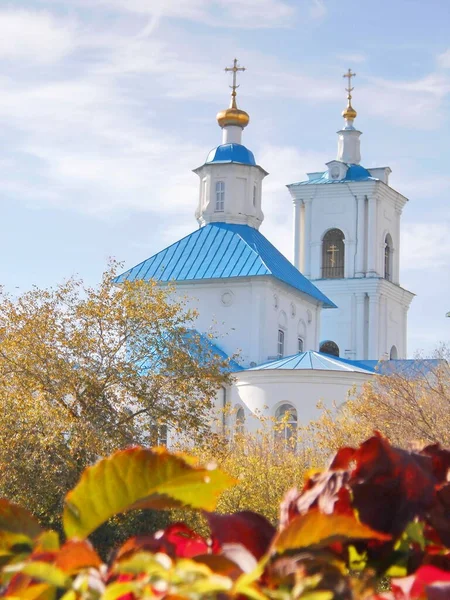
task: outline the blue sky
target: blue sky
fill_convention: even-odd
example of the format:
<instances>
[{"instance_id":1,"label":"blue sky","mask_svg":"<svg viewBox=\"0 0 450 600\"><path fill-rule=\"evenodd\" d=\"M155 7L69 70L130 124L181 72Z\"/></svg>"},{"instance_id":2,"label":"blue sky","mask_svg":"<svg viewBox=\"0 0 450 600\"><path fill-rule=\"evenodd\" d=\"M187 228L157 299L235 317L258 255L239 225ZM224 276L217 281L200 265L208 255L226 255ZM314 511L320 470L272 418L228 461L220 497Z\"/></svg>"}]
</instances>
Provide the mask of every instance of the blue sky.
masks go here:
<instances>
[{"instance_id":1,"label":"blue sky","mask_svg":"<svg viewBox=\"0 0 450 600\"><path fill-rule=\"evenodd\" d=\"M96 283L110 255L132 266L196 228L194 216L198 191L197 177L191 172L222 139L214 114L228 105L228 80L222 69L236 56L247 69L241 78L238 102L252 117L243 140L270 175L265 181L263 207L266 217L261 231L291 258L292 203L284 184L304 179L306 171L322 170L325 162L334 158L345 98L343 74L349 66L357 73L353 103L358 112L357 124L361 131L362 164L367 167L390 165L392 186L411 199L403 212L401 284L417 294L409 314L409 352L429 351L450 337L450 320L443 317L450 308L450 125L450 13L447 0L380 0L376 3L346 0L155 0L16 0L0 4L0 192L3 226L0 238L2 257L1 280L11 292L27 290L31 285L50 286L76 272L90 283Z\"/></svg>"}]
</instances>

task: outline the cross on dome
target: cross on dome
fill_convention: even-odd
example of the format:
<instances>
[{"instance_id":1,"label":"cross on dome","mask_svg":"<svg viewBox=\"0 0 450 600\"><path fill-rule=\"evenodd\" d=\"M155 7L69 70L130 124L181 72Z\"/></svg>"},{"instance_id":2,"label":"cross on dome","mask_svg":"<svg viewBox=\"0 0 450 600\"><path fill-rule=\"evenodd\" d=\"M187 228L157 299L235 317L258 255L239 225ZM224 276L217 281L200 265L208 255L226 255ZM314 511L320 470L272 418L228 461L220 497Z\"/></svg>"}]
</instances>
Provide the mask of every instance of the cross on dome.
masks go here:
<instances>
[{"instance_id":1,"label":"cross on dome","mask_svg":"<svg viewBox=\"0 0 450 600\"><path fill-rule=\"evenodd\" d=\"M241 130L247 126L249 122L249 115L244 111L237 108L236 97L236 91L239 86L237 83L237 74L246 70L246 67L239 66L238 59L235 58L232 67L225 67L225 72L233 72L233 82L230 88L232 89L231 100L229 108L221 111L217 115L217 121L222 128L233 126L240 127Z\"/></svg>"},{"instance_id":2,"label":"cross on dome","mask_svg":"<svg viewBox=\"0 0 450 600\"><path fill-rule=\"evenodd\" d=\"M356 76L356 73L352 73L350 67L347 72L342 76L348 79L348 87L345 88L347 92L347 101L348 101L346 109L342 112L342 116L347 120L351 120L352 121L356 118L357 114L356 110L354 110L351 104L352 95L351 93L354 89L351 84L352 78Z\"/></svg>"},{"instance_id":3,"label":"cross on dome","mask_svg":"<svg viewBox=\"0 0 450 600\"><path fill-rule=\"evenodd\" d=\"M233 72L233 83L230 87L232 90L232 101L231 108L237 108L235 99L236 97L236 89L241 86L236 84L237 74L240 71L244 71L247 69L238 65L238 61L235 57L233 64L233 67L225 67L225 72Z\"/></svg>"}]
</instances>

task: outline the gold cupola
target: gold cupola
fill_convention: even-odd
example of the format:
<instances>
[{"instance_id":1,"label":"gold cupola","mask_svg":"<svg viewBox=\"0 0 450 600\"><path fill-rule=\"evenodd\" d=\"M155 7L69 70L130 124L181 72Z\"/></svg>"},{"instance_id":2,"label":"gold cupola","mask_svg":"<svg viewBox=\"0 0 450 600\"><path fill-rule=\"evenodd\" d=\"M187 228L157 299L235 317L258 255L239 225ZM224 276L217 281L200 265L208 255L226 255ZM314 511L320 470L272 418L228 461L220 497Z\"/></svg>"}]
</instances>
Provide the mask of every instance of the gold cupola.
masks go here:
<instances>
[{"instance_id":1,"label":"gold cupola","mask_svg":"<svg viewBox=\"0 0 450 600\"><path fill-rule=\"evenodd\" d=\"M351 103L352 97L351 93L354 89L351 85L351 79L357 75L350 70L349 68L347 73L342 76L348 79L348 87L346 88L347 94L347 107L343 110L342 115L344 119L349 120L353 120L356 118L357 114L356 110L353 108Z\"/></svg>"},{"instance_id":2,"label":"gold cupola","mask_svg":"<svg viewBox=\"0 0 450 600\"><path fill-rule=\"evenodd\" d=\"M236 76L238 71L245 71L245 67L238 66L238 60L234 59L233 67L226 67L224 71L233 73L233 83L231 87L232 91L231 96L231 100L229 108L219 111L216 118L220 127L223 128L229 126L235 126L243 129L248 125L250 119L248 113L238 108L236 101L236 89L239 87L236 83Z\"/></svg>"},{"instance_id":3,"label":"gold cupola","mask_svg":"<svg viewBox=\"0 0 450 600\"><path fill-rule=\"evenodd\" d=\"M244 111L237 108L235 96L232 95L232 99L229 108L223 110L218 112L216 117L219 124L222 128L226 126L236 126L244 128L249 124L249 117L248 113Z\"/></svg>"},{"instance_id":4,"label":"gold cupola","mask_svg":"<svg viewBox=\"0 0 450 600\"><path fill-rule=\"evenodd\" d=\"M350 99L349 98L347 106L342 113L343 118L347 120L353 120L356 118L357 114L356 110L352 107Z\"/></svg>"}]
</instances>

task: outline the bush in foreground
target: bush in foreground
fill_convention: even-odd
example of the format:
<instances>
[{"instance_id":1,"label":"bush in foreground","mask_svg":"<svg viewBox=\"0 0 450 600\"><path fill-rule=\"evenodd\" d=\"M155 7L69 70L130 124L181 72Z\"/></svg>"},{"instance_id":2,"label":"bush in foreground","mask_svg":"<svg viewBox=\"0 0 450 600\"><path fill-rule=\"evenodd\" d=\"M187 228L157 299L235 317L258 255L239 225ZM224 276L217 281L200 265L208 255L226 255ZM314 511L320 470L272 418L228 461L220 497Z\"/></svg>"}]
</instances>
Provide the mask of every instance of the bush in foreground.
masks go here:
<instances>
[{"instance_id":1,"label":"bush in foreground","mask_svg":"<svg viewBox=\"0 0 450 600\"><path fill-rule=\"evenodd\" d=\"M76 486L65 498L63 521L66 540L62 545L55 533L43 530L27 511L5 500L0 501L1 597L35 599L102 600L235 598L256 600L297 598L304 600L360 599L435 600L450 598L450 484L447 480L450 463L450 452L437 445L428 446L419 452L409 452L391 446L385 438L375 435L356 448L341 448L327 471L312 475L306 482L302 491L290 490L281 503L278 529L258 514L250 511L222 515L214 512L219 494L237 482L215 467L200 468L192 458L160 449L131 448L117 453L87 469ZM99 526L114 515L135 509L167 509L180 508L202 511L209 523L210 535L204 538L180 522L153 535L145 534L131 538L114 552L106 565L87 539ZM377 593L378 583L387 577L392 578L392 592Z\"/></svg>"}]
</instances>

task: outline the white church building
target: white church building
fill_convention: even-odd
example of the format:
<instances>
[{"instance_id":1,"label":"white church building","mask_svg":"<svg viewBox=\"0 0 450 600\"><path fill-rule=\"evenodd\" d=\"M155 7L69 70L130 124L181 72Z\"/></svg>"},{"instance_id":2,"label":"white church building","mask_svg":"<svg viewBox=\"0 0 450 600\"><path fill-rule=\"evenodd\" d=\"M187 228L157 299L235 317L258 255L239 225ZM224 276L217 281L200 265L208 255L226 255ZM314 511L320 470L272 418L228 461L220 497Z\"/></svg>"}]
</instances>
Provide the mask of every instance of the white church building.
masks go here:
<instances>
[{"instance_id":1,"label":"white church building","mask_svg":"<svg viewBox=\"0 0 450 600\"><path fill-rule=\"evenodd\" d=\"M232 68L233 82L230 107L218 113L217 120L222 130L222 143L209 153L204 164L193 170L199 176L199 200L195 215L200 226L194 232L120 275L115 281L156 279L161 285L176 283L176 293L188 298L200 314L196 326L200 333L208 334L213 330L218 351L230 357L235 383L219 391L218 402L235 408L234 419L250 428L256 425L252 415L259 414L279 418L287 413L292 422L307 422L317 416L317 402L328 404L344 402L349 390L376 376L375 368L379 361L400 362L407 357L407 312L414 294L400 287L399 272L400 221L407 199L389 186L390 167L364 168L360 163L360 132L354 125L356 113L351 104L351 70L348 74L348 104L343 113L344 123L338 134L338 156L325 165L325 170L308 174L308 180L286 185L294 203L294 264L290 263L259 231L263 218L263 180L268 174L242 142L243 129L249 124L249 115L236 106L236 73L242 69L235 60Z\"/></svg>"}]
</instances>

